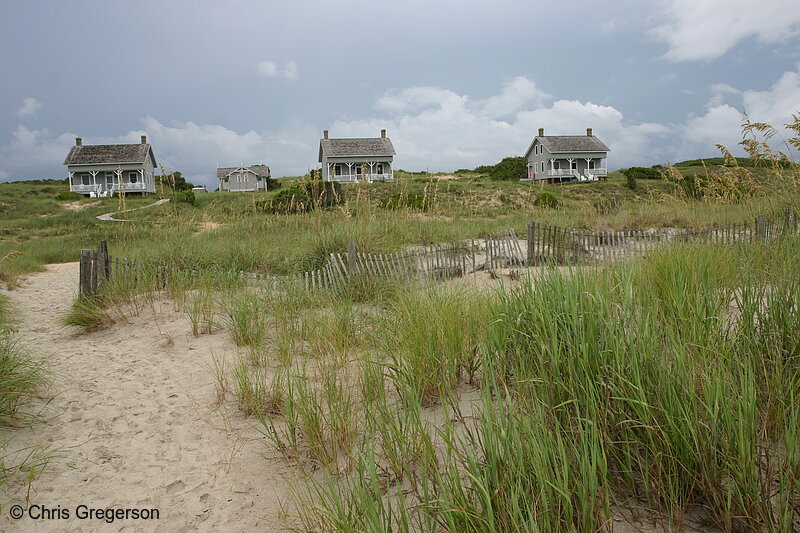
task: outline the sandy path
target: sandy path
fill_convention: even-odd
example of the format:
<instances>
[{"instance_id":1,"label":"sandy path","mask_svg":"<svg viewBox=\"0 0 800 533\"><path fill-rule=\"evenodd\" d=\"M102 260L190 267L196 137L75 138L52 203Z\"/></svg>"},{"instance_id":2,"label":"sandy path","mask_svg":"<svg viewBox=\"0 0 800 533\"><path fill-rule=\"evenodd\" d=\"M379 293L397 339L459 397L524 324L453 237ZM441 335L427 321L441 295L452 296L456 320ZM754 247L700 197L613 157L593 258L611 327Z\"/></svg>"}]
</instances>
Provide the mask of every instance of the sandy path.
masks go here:
<instances>
[{"instance_id":1,"label":"sandy path","mask_svg":"<svg viewBox=\"0 0 800 533\"><path fill-rule=\"evenodd\" d=\"M112 212L100 215L96 217L96 218L102 221L126 222L130 220L117 219L112 217L118 214L130 212L153 207L166 203L170 201L170 199L161 199L153 203L143 206L125 210Z\"/></svg>"},{"instance_id":2,"label":"sandy path","mask_svg":"<svg viewBox=\"0 0 800 533\"><path fill-rule=\"evenodd\" d=\"M46 272L31 276L19 289L9 292L19 323L19 344L35 353L47 356L55 378L52 401L42 410L44 420L24 429L5 430L0 439L13 439L10 448L36 444L62 450L62 457L56 458L33 486L29 503L72 510L70 520L35 521L26 517L12 523L7 513L10 505L24 502L26 486L14 485L5 488L0 530L31 531L56 530L94 531L151 530L174 531L213 531L278 530L281 505L285 505L291 471L260 438L250 419L244 419L235 408L215 405L215 379L210 371L214 356L232 358L236 354L224 333L193 338L187 317L174 311L171 300L158 301L127 321L102 332L77 336L59 323L76 294L78 264L50 265ZM98 508L159 508L160 521L125 520L112 523L76 519L74 510L79 503Z\"/></svg>"}]
</instances>

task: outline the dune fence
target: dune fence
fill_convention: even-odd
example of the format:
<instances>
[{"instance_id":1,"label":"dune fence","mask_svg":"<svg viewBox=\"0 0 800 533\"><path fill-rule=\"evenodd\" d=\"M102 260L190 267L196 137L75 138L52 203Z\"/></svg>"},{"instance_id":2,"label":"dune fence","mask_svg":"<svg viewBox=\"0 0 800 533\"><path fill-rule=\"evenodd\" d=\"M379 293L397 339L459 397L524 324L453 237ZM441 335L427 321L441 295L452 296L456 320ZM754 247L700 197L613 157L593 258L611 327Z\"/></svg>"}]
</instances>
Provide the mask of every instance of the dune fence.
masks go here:
<instances>
[{"instance_id":1,"label":"dune fence","mask_svg":"<svg viewBox=\"0 0 800 533\"><path fill-rule=\"evenodd\" d=\"M693 242L715 244L737 244L772 240L784 234L797 232L797 214L787 207L781 217L756 216L753 221L712 226L703 228L661 228L645 230L592 231L560 227L533 221L528 222L527 239L520 239L513 229L482 235L477 239L427 245L397 252L377 254L360 252L354 241L348 242L346 252L331 253L326 264L318 269L291 275L274 275L256 272L232 272L239 278L265 284L275 289L297 287L309 290L341 287L358 278L371 277L441 280L463 276L477 271L545 264L561 264L565 265L620 260L634 258L669 244ZM107 242L102 240L96 250L82 249L80 261L80 292L81 296L95 294L100 286L112 279L134 286L142 281L145 269L142 262L109 255ZM158 264L153 267L153 278L158 288L165 287L174 270L169 266Z\"/></svg>"},{"instance_id":2,"label":"dune fence","mask_svg":"<svg viewBox=\"0 0 800 533\"><path fill-rule=\"evenodd\" d=\"M554 226L533 221L528 222L527 252L526 263L532 265L544 263L569 264L623 260L643 255L657 248L677 243L736 244L772 240L786 233L797 233L797 215L791 208L785 208L783 217L771 218L761 215L749 221L698 228L657 228L645 230L605 231L592 231Z\"/></svg>"},{"instance_id":3,"label":"dune fence","mask_svg":"<svg viewBox=\"0 0 800 533\"><path fill-rule=\"evenodd\" d=\"M109 254L107 240L101 240L96 250L82 248L79 263L79 296L88 296L98 293L98 288L112 279L125 281L131 286L135 286L141 282L143 273L143 266L141 261L130 260L126 258L114 257Z\"/></svg>"}]
</instances>

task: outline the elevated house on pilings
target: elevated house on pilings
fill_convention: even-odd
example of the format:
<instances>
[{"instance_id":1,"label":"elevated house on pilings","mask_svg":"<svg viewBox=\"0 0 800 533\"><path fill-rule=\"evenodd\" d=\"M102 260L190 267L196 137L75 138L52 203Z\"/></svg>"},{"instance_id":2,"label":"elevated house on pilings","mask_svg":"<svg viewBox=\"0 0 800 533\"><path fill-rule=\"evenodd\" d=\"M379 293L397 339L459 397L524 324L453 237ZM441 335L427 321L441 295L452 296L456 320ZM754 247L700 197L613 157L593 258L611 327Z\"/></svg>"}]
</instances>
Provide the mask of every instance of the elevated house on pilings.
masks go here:
<instances>
[{"instance_id":1,"label":"elevated house on pilings","mask_svg":"<svg viewBox=\"0 0 800 533\"><path fill-rule=\"evenodd\" d=\"M154 170L157 166L151 145L147 143L147 137L142 135L140 144L83 145L81 138L76 138L76 144L70 150L64 162L68 169L68 176L70 191L94 197L110 196L119 192L144 194L156 192Z\"/></svg>"},{"instance_id":2,"label":"elevated house on pilings","mask_svg":"<svg viewBox=\"0 0 800 533\"><path fill-rule=\"evenodd\" d=\"M393 181L393 158L396 153L391 141L386 135L386 130L382 128L380 138L329 138L328 130L324 130L319 147L319 158L323 180L345 183L352 182Z\"/></svg>"},{"instance_id":3,"label":"elevated house on pilings","mask_svg":"<svg viewBox=\"0 0 800 533\"><path fill-rule=\"evenodd\" d=\"M527 161L527 178L520 180L524 182L557 183L564 181L594 181L607 178L607 153L611 150L593 134L591 128L587 128L586 135L554 136L545 136L543 128L539 128L538 135L534 138L525 154Z\"/></svg>"},{"instance_id":4,"label":"elevated house on pilings","mask_svg":"<svg viewBox=\"0 0 800 533\"><path fill-rule=\"evenodd\" d=\"M244 166L236 167L225 167L217 169L217 175L219 182L219 191L240 192L267 191L268 185L268 180L270 176L270 168L266 165L253 165L248 167Z\"/></svg>"}]
</instances>

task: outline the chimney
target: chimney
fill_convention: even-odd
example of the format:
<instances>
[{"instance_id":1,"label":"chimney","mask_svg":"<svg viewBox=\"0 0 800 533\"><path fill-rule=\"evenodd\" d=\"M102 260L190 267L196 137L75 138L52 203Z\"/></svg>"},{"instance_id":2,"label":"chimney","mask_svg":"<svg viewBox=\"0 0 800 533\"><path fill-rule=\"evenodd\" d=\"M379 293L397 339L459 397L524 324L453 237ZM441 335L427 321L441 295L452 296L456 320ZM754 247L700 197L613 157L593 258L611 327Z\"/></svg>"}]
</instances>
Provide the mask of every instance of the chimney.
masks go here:
<instances>
[{"instance_id":1,"label":"chimney","mask_svg":"<svg viewBox=\"0 0 800 533\"><path fill-rule=\"evenodd\" d=\"M587 128L586 133L587 136L591 137L592 135L592 128Z\"/></svg>"},{"instance_id":2,"label":"chimney","mask_svg":"<svg viewBox=\"0 0 800 533\"><path fill-rule=\"evenodd\" d=\"M538 132L538 136L542 137L543 135L544 137L544 128L539 128Z\"/></svg>"},{"instance_id":3,"label":"chimney","mask_svg":"<svg viewBox=\"0 0 800 533\"><path fill-rule=\"evenodd\" d=\"M328 139L329 137L329 132L328 130L324 130L323 133L323 137L324 139Z\"/></svg>"},{"instance_id":4,"label":"chimney","mask_svg":"<svg viewBox=\"0 0 800 533\"><path fill-rule=\"evenodd\" d=\"M386 138L386 129L381 129L381 138Z\"/></svg>"},{"instance_id":5,"label":"chimney","mask_svg":"<svg viewBox=\"0 0 800 533\"><path fill-rule=\"evenodd\" d=\"M141 144L147 144L147 137L144 135L142 135L141 138Z\"/></svg>"},{"instance_id":6,"label":"chimney","mask_svg":"<svg viewBox=\"0 0 800 533\"><path fill-rule=\"evenodd\" d=\"M78 146L82 146L82 138L78 137L75 140L75 145Z\"/></svg>"}]
</instances>

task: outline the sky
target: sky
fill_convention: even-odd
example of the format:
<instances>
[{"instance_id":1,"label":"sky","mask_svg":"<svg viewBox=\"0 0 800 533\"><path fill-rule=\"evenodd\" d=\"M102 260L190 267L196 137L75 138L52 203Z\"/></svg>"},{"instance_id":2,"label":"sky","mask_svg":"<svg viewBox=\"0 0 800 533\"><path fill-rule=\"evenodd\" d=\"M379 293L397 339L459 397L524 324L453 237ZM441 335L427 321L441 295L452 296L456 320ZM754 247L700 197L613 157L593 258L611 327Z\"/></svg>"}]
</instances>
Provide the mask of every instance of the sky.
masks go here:
<instances>
[{"instance_id":1,"label":"sky","mask_svg":"<svg viewBox=\"0 0 800 533\"><path fill-rule=\"evenodd\" d=\"M610 147L609 169L718 156L717 142L736 150L744 112L752 120L782 125L800 110L800 3L796 0L633 0L597 1L481 0L192 1L0 0L0 180L66 177L65 156L78 136L87 144L129 143L147 134L158 162L168 170L179 170L193 183L214 186L216 167L268 163L274 176L298 175L316 167L321 131L329 129L331 137L377 137L384 127L396 148L395 169L445 171L494 163L506 156L523 155L540 126L550 135L580 135L589 127Z\"/></svg>"}]
</instances>

